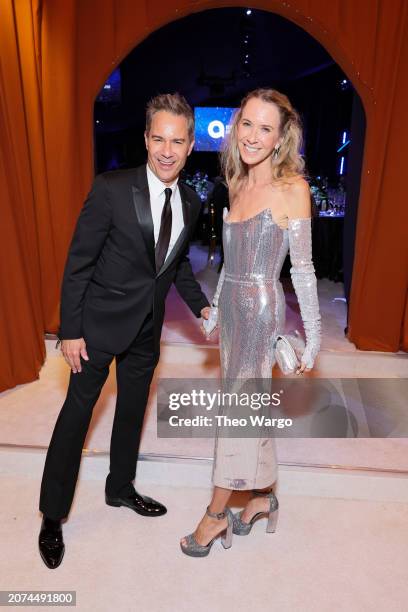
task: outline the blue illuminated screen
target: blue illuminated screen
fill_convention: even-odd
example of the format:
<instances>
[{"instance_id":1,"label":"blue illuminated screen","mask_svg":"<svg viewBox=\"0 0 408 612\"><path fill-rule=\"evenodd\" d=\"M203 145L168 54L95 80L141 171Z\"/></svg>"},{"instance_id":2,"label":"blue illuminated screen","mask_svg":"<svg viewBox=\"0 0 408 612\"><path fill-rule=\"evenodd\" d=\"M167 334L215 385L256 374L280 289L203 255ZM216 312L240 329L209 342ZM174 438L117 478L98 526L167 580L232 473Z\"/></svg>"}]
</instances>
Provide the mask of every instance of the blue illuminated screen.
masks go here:
<instances>
[{"instance_id":1,"label":"blue illuminated screen","mask_svg":"<svg viewBox=\"0 0 408 612\"><path fill-rule=\"evenodd\" d=\"M120 68L113 71L98 94L97 99L98 102L109 103L115 103L119 104L121 101L121 75Z\"/></svg>"},{"instance_id":2,"label":"blue illuminated screen","mask_svg":"<svg viewBox=\"0 0 408 612\"><path fill-rule=\"evenodd\" d=\"M195 107L195 142L194 151L220 151L225 138L229 131L229 126L236 108L216 107Z\"/></svg>"}]
</instances>

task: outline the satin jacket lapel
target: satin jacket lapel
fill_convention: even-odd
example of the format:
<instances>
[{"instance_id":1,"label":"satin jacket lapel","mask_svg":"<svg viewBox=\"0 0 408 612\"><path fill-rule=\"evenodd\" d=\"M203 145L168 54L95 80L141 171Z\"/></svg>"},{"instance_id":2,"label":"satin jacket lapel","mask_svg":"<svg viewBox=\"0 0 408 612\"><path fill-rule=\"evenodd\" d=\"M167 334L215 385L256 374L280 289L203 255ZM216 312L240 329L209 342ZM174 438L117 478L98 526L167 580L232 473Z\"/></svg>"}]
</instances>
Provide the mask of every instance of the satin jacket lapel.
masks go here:
<instances>
[{"instance_id":1,"label":"satin jacket lapel","mask_svg":"<svg viewBox=\"0 0 408 612\"><path fill-rule=\"evenodd\" d=\"M132 190L133 202L135 210L142 233L148 255L154 269L155 269L154 233L154 229L150 201L150 197L147 180L146 167L144 166L138 169L138 175L136 183L132 185Z\"/></svg>"},{"instance_id":2,"label":"satin jacket lapel","mask_svg":"<svg viewBox=\"0 0 408 612\"><path fill-rule=\"evenodd\" d=\"M179 181L179 188L181 200L182 201L183 213L184 227L179 236L171 252L168 256L164 264L156 276L160 276L173 262L180 253L182 249L185 245L186 237L187 239L191 219L191 215L190 210L191 204L188 198L185 190L183 185Z\"/></svg>"}]
</instances>

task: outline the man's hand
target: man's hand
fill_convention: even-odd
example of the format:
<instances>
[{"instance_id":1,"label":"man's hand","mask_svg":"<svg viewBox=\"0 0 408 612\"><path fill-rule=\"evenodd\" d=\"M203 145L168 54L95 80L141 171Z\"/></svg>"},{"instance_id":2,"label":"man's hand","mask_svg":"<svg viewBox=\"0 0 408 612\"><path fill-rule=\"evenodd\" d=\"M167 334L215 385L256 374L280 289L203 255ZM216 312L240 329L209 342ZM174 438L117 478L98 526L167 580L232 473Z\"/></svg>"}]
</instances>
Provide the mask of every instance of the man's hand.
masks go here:
<instances>
[{"instance_id":1,"label":"man's hand","mask_svg":"<svg viewBox=\"0 0 408 612\"><path fill-rule=\"evenodd\" d=\"M200 312L202 318L206 320L208 320L210 313L210 307L204 307ZM208 335L203 326L203 324L201 324L200 330L201 332L206 338L208 341Z\"/></svg>"},{"instance_id":2,"label":"man's hand","mask_svg":"<svg viewBox=\"0 0 408 612\"><path fill-rule=\"evenodd\" d=\"M209 318L210 311L210 307L208 306L209 307L204 307L200 312L202 318L207 319Z\"/></svg>"},{"instance_id":3,"label":"man's hand","mask_svg":"<svg viewBox=\"0 0 408 612\"><path fill-rule=\"evenodd\" d=\"M201 327L201 331L208 341L210 336L218 326L218 308L213 306L214 307L207 307L202 309L201 314L203 319Z\"/></svg>"},{"instance_id":4,"label":"man's hand","mask_svg":"<svg viewBox=\"0 0 408 612\"><path fill-rule=\"evenodd\" d=\"M89 360L86 349L86 344L84 338L78 339L72 339L62 340L61 345L61 350L65 359L67 363L71 368L73 373L79 373L82 371L80 357L87 361Z\"/></svg>"}]
</instances>

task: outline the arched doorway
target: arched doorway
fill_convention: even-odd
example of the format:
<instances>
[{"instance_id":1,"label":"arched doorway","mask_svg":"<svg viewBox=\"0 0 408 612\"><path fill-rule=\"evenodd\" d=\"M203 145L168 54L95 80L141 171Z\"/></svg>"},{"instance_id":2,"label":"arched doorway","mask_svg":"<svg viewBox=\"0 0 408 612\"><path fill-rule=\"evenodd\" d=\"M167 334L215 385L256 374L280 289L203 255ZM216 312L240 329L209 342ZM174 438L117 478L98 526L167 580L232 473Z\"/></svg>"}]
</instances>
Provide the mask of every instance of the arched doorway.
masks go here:
<instances>
[{"instance_id":1,"label":"arched doorway","mask_svg":"<svg viewBox=\"0 0 408 612\"><path fill-rule=\"evenodd\" d=\"M326 194L336 194L335 186L345 184L347 192L347 213L344 220L320 221L325 230L316 233L321 244L316 249L318 276L338 281L344 279L346 301L349 296L353 263L354 243L365 129L365 117L361 99L347 76L321 44L305 30L286 18L270 11L241 8L218 8L199 12L174 20L151 33L131 51L116 68L96 98L94 114L96 139L95 164L97 172L114 168L134 166L145 161L145 151L143 139L145 103L159 91L180 91L194 107L234 107L248 90L261 86L272 86L286 93L302 115L306 136L305 155L312 184L324 207L335 198ZM196 152L191 156L187 170L193 173L205 166L207 174L217 175L217 156L213 153Z\"/></svg>"},{"instance_id":2,"label":"arched doorway","mask_svg":"<svg viewBox=\"0 0 408 612\"><path fill-rule=\"evenodd\" d=\"M29 233L26 252L22 253L17 239L10 240L7 257L22 262L14 275L15 283L7 286L11 305L26 293L35 312L35 329L25 335L24 364L16 357L19 366L7 373L5 386L34 379L44 358L42 332L58 329L58 305L60 282L73 227L93 177L93 109L95 97L109 74L134 47L159 28L178 19L203 10L220 8L225 3L218 1L157 0L147 3L136 3L132 0L91 0L87 3L65 2L62 6L48 0L41 1L41 11L34 0L18 11L6 0L2 56L6 84L2 90L5 126L13 119L13 126L2 131L7 164L1 178L5 181L17 176L18 189L3 195L14 228L8 236ZM408 308L404 265L390 267L389 262L401 262L401 249L405 244L406 210L401 179L405 171L405 160L400 154L407 139L405 112L407 93L405 85L407 14L405 3L400 0L387 12L373 11L370 4L346 0L333 4L320 0L312 3L259 0L251 7L281 15L301 27L321 43L348 76L363 101L367 123L351 296L349 337L359 349L392 352L408 348ZM18 313L10 309L17 322L14 328L4 330L11 346L18 344L19 330L32 320L29 310ZM38 264L28 278L24 272L33 261ZM246 8L246 2L236 0L235 6ZM25 213L15 218L16 205ZM384 125L388 130L384 143Z\"/></svg>"}]
</instances>

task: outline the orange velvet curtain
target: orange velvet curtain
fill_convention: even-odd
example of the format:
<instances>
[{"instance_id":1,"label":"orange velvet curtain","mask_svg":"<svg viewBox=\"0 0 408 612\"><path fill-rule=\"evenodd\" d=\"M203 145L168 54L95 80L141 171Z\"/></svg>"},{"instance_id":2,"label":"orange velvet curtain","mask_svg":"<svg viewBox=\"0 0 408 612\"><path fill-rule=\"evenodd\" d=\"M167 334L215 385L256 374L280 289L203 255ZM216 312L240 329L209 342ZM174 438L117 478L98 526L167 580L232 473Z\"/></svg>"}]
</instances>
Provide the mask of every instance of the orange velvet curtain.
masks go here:
<instances>
[{"instance_id":1,"label":"orange velvet curtain","mask_svg":"<svg viewBox=\"0 0 408 612\"><path fill-rule=\"evenodd\" d=\"M0 290L1 300L0 323L0 390L37 378L45 356L43 336L45 331L57 331L59 288L66 254L74 224L93 175L93 101L105 79L130 50L151 32L168 22L193 12L224 6L247 6L245 1L227 2L212 0L0 0L0 184L1 218ZM251 7L272 11L292 20L318 39L348 75L362 98L367 118L367 127L349 315L349 338L359 349L387 351L408 350L408 210L405 191L406 151L408 140L408 7L405 0L295 0L289 3L273 0L251 1Z\"/></svg>"}]
</instances>

